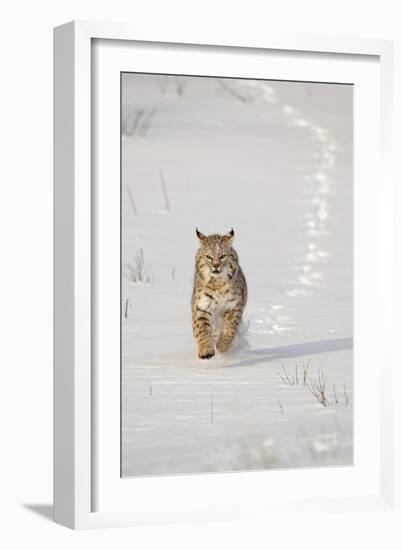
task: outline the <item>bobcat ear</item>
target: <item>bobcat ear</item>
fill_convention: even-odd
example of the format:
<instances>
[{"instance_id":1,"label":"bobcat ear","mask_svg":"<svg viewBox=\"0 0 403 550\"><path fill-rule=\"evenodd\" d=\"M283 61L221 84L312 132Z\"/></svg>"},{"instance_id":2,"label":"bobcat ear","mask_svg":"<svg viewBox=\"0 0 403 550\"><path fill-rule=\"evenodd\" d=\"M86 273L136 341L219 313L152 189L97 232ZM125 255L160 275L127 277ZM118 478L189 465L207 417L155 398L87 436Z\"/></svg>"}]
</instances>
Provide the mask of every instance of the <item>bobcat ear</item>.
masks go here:
<instances>
[{"instance_id":1,"label":"bobcat ear","mask_svg":"<svg viewBox=\"0 0 403 550\"><path fill-rule=\"evenodd\" d=\"M223 236L223 239L228 242L231 242L234 237L234 232L233 227L228 233Z\"/></svg>"},{"instance_id":2,"label":"bobcat ear","mask_svg":"<svg viewBox=\"0 0 403 550\"><path fill-rule=\"evenodd\" d=\"M197 227L196 230L196 234L198 238L201 242L205 240L206 238L206 236L199 231Z\"/></svg>"}]
</instances>

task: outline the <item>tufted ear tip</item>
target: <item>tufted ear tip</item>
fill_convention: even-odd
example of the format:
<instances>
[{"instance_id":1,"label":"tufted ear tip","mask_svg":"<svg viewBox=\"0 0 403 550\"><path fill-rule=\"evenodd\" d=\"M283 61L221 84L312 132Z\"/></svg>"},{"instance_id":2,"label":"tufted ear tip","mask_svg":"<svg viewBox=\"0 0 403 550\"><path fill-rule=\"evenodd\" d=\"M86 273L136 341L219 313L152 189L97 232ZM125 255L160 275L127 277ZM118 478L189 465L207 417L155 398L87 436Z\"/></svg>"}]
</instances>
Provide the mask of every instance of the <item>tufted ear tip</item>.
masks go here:
<instances>
[{"instance_id":1,"label":"tufted ear tip","mask_svg":"<svg viewBox=\"0 0 403 550\"><path fill-rule=\"evenodd\" d=\"M231 241L234 237L234 230L232 227L231 229L228 233L223 236L224 239L228 241Z\"/></svg>"},{"instance_id":2,"label":"tufted ear tip","mask_svg":"<svg viewBox=\"0 0 403 550\"><path fill-rule=\"evenodd\" d=\"M197 229L199 228L196 228L196 234L199 240L202 241L207 237Z\"/></svg>"}]
</instances>

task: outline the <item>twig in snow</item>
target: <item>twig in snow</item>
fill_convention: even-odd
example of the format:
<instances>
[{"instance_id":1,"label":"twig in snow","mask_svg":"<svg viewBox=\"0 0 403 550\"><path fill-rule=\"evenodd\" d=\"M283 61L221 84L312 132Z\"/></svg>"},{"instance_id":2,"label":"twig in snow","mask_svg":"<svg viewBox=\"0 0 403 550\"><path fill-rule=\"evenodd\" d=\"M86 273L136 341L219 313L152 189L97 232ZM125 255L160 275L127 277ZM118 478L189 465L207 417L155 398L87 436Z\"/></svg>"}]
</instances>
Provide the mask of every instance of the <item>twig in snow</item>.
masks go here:
<instances>
[{"instance_id":1,"label":"twig in snow","mask_svg":"<svg viewBox=\"0 0 403 550\"><path fill-rule=\"evenodd\" d=\"M307 386L311 392L318 401L321 404L325 407L328 406L329 402L326 396L326 380L323 374L323 370L319 368L316 382L309 378Z\"/></svg>"},{"instance_id":2,"label":"twig in snow","mask_svg":"<svg viewBox=\"0 0 403 550\"><path fill-rule=\"evenodd\" d=\"M347 407L349 405L350 401L349 395L347 393L345 383L343 383L344 398L345 402L345 406Z\"/></svg>"},{"instance_id":3,"label":"twig in snow","mask_svg":"<svg viewBox=\"0 0 403 550\"><path fill-rule=\"evenodd\" d=\"M292 376L288 374L288 371L282 363L281 372L276 372L280 377L285 385L290 385L288 386L296 385L300 385L301 381L304 386L306 386L309 379L309 375L310 359L306 364L302 364L302 380L301 378L301 374L299 366L295 365L294 369L294 373Z\"/></svg>"},{"instance_id":4,"label":"twig in snow","mask_svg":"<svg viewBox=\"0 0 403 550\"><path fill-rule=\"evenodd\" d=\"M163 171L164 170L160 169L160 180L164 198L165 205L167 212L170 212L171 210L170 205L167 188Z\"/></svg>"},{"instance_id":5,"label":"twig in snow","mask_svg":"<svg viewBox=\"0 0 403 550\"><path fill-rule=\"evenodd\" d=\"M153 80L156 84L162 93L165 94L167 90L168 84L168 77L166 76L156 76Z\"/></svg>"},{"instance_id":6,"label":"twig in snow","mask_svg":"<svg viewBox=\"0 0 403 550\"><path fill-rule=\"evenodd\" d=\"M219 82L222 88L227 92L234 97L239 101L243 103L247 103L251 99L246 96L243 95L237 90L233 87L228 84L225 80L220 79Z\"/></svg>"},{"instance_id":7,"label":"twig in snow","mask_svg":"<svg viewBox=\"0 0 403 550\"><path fill-rule=\"evenodd\" d=\"M126 187L127 192L129 199L130 204L134 215L137 216L138 213L137 210L133 194L132 190L128 187Z\"/></svg>"},{"instance_id":8,"label":"twig in snow","mask_svg":"<svg viewBox=\"0 0 403 550\"><path fill-rule=\"evenodd\" d=\"M139 126L138 134L144 137L150 128L152 119L156 111L156 107L152 107L154 108L148 110L144 116Z\"/></svg>"},{"instance_id":9,"label":"twig in snow","mask_svg":"<svg viewBox=\"0 0 403 550\"><path fill-rule=\"evenodd\" d=\"M335 384L333 384L333 395L335 403L337 404L339 403L336 390Z\"/></svg>"},{"instance_id":10,"label":"twig in snow","mask_svg":"<svg viewBox=\"0 0 403 550\"><path fill-rule=\"evenodd\" d=\"M310 365L310 359L307 360L309 361L305 364L303 364L303 385L306 386L308 378L308 373Z\"/></svg>"},{"instance_id":11,"label":"twig in snow","mask_svg":"<svg viewBox=\"0 0 403 550\"><path fill-rule=\"evenodd\" d=\"M290 386L295 384L295 377L291 378L289 376L286 369L285 368L284 364L282 364L282 374L278 372L277 373L280 377L285 385L289 385Z\"/></svg>"},{"instance_id":12,"label":"twig in snow","mask_svg":"<svg viewBox=\"0 0 403 550\"><path fill-rule=\"evenodd\" d=\"M146 109L130 108L126 109L122 114L122 135L129 136L136 135L144 137L148 131L151 125L152 119L156 111L156 107L152 107L154 108Z\"/></svg>"},{"instance_id":13,"label":"twig in snow","mask_svg":"<svg viewBox=\"0 0 403 550\"><path fill-rule=\"evenodd\" d=\"M144 255L142 247L137 253L132 264L126 264L128 272L124 274L129 280L135 283L141 282L146 283L151 283L151 276L145 271L144 266Z\"/></svg>"},{"instance_id":14,"label":"twig in snow","mask_svg":"<svg viewBox=\"0 0 403 550\"><path fill-rule=\"evenodd\" d=\"M126 108L122 113L122 134L126 136L130 136L136 134L137 132L140 121L146 111L144 109L130 108Z\"/></svg>"},{"instance_id":15,"label":"twig in snow","mask_svg":"<svg viewBox=\"0 0 403 550\"><path fill-rule=\"evenodd\" d=\"M184 90L188 83L188 81L182 77L177 77L175 78L176 86L176 90L178 95L181 96L183 95Z\"/></svg>"}]
</instances>

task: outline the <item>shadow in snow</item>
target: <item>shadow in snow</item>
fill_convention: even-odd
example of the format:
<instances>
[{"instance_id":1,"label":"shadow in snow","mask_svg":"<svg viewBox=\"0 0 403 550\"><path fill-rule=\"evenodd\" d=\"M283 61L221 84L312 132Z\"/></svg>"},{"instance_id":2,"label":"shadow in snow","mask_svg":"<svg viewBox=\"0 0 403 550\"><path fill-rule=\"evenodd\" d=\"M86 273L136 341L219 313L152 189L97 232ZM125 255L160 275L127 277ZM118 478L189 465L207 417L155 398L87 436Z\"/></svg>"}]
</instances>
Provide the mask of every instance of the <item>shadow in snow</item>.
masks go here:
<instances>
[{"instance_id":1,"label":"shadow in snow","mask_svg":"<svg viewBox=\"0 0 403 550\"><path fill-rule=\"evenodd\" d=\"M225 368L248 366L266 362L304 356L309 356L322 353L349 350L353 348L353 339L349 337L347 338L330 339L283 346L278 347L255 349L248 350L248 352L256 356L233 363L227 364Z\"/></svg>"}]
</instances>

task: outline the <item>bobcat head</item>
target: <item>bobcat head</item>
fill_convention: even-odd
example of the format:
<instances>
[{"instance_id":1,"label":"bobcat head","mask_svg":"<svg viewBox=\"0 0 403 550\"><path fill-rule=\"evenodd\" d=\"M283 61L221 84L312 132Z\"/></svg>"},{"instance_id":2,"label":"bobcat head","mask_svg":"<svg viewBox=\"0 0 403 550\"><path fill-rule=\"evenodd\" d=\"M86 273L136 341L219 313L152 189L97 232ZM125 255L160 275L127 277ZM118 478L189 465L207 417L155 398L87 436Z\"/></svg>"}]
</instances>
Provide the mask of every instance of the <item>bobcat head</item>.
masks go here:
<instances>
[{"instance_id":1,"label":"bobcat head","mask_svg":"<svg viewBox=\"0 0 403 550\"><path fill-rule=\"evenodd\" d=\"M232 279L238 262L238 259L235 251L232 247L232 243L234 236L234 231L233 229L224 235L215 234L207 236L203 234L196 228L196 234L199 240L200 246L196 256L196 264L197 272L205 278L214 277L228 279Z\"/></svg>"}]
</instances>

